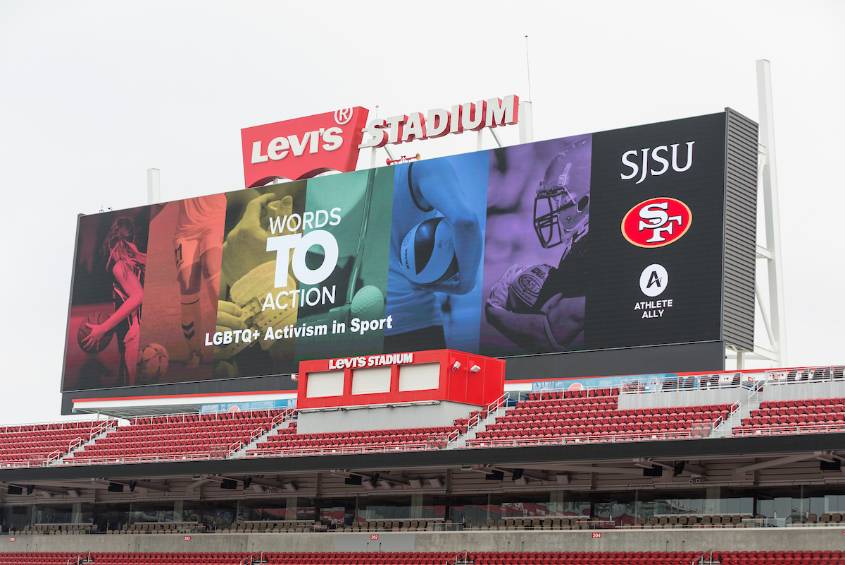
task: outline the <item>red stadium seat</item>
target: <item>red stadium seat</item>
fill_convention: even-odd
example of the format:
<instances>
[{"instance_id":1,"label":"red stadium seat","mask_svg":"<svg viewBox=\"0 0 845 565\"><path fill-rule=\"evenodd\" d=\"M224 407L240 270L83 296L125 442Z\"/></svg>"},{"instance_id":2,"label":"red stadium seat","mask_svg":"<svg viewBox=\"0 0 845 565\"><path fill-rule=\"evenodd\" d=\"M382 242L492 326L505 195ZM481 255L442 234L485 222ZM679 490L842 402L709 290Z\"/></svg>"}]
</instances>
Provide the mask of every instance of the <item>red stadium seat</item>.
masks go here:
<instances>
[{"instance_id":1,"label":"red stadium seat","mask_svg":"<svg viewBox=\"0 0 845 565\"><path fill-rule=\"evenodd\" d=\"M187 414L137 418L132 420L129 425L119 427L72 456L73 462L115 462L164 459L192 459L225 458L230 451L271 429L286 412L274 410L215 414Z\"/></svg>"},{"instance_id":2,"label":"red stadium seat","mask_svg":"<svg viewBox=\"0 0 845 565\"><path fill-rule=\"evenodd\" d=\"M5 427L0 428L0 467L9 466L30 466L43 464L49 460L65 455L71 448L88 441L97 434L116 425L116 421L111 420L87 421L28 425Z\"/></svg>"},{"instance_id":3,"label":"red stadium seat","mask_svg":"<svg viewBox=\"0 0 845 565\"><path fill-rule=\"evenodd\" d=\"M280 429L276 435L272 435L248 452L254 456L297 453L348 452L375 450L383 451L396 450L434 449L446 447L450 436L460 432L460 422L467 419L458 419L453 426L447 426L401 429L298 434L295 422L285 429Z\"/></svg>"},{"instance_id":4,"label":"red stadium seat","mask_svg":"<svg viewBox=\"0 0 845 565\"><path fill-rule=\"evenodd\" d=\"M482 565L688 565L698 562L703 554L695 552L620 552L613 552L365 552L244 553L88 553L84 554L66 553L0 553L0 565L63 565L90 562L83 559L90 558L95 565L248 565L262 563L273 565L437 565L459 561ZM733 552L714 552L713 559L722 565L784 565L845 564L845 551L765 551L757 552L737 551Z\"/></svg>"},{"instance_id":5,"label":"red stadium seat","mask_svg":"<svg viewBox=\"0 0 845 565\"><path fill-rule=\"evenodd\" d=\"M778 401L765 401L737 426L733 431L733 435L737 436L834 432L845 431L845 398L821 398Z\"/></svg>"},{"instance_id":6,"label":"red stadium seat","mask_svg":"<svg viewBox=\"0 0 845 565\"><path fill-rule=\"evenodd\" d=\"M531 393L526 401L521 402L494 423L489 425L473 439L468 441L469 446L481 447L506 443L521 444L596 441L643 439L666 439L696 437L709 433L709 429L730 413L731 405L711 405L620 410L618 406L618 389L611 388L547 393Z\"/></svg>"}]
</instances>

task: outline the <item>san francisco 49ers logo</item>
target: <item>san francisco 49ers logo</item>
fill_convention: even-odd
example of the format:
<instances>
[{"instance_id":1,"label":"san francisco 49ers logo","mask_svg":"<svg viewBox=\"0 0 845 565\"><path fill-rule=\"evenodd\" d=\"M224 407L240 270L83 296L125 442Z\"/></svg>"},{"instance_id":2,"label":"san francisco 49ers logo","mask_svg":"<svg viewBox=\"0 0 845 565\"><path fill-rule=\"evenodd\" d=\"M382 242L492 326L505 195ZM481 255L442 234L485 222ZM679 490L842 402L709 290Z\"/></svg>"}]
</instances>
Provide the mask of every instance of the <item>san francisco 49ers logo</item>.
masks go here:
<instances>
[{"instance_id":1,"label":"san francisco 49ers logo","mask_svg":"<svg viewBox=\"0 0 845 565\"><path fill-rule=\"evenodd\" d=\"M623 235L631 244L645 248L654 248L669 245L684 236L691 226L692 216L690 208L680 200L668 197L659 197L646 200L637 204L628 211L622 220L621 229Z\"/></svg>"}]
</instances>

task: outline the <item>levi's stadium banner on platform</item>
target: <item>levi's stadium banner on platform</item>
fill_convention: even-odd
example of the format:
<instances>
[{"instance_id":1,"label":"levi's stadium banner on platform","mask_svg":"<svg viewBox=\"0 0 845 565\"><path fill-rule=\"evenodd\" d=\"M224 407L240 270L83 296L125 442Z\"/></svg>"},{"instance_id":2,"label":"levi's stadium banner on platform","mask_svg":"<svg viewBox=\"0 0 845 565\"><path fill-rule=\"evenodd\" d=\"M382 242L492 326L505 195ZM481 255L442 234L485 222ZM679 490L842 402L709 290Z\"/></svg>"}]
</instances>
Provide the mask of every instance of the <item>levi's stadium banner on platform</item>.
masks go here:
<instances>
[{"instance_id":1,"label":"levi's stadium banner on platform","mask_svg":"<svg viewBox=\"0 0 845 565\"><path fill-rule=\"evenodd\" d=\"M731 196L731 161L737 154L756 153L756 138L731 135L732 123L754 124L731 110L718 114L576 136L223 193L79 218L62 390L75 390L293 373L301 360L448 348L500 357L733 339L740 346L754 336L723 316L723 303L741 301L738 317L750 306L753 320L753 209L742 230L752 234L749 250L736 243L727 251L726 202ZM733 263L746 266L751 278L726 276Z\"/></svg>"}]
</instances>

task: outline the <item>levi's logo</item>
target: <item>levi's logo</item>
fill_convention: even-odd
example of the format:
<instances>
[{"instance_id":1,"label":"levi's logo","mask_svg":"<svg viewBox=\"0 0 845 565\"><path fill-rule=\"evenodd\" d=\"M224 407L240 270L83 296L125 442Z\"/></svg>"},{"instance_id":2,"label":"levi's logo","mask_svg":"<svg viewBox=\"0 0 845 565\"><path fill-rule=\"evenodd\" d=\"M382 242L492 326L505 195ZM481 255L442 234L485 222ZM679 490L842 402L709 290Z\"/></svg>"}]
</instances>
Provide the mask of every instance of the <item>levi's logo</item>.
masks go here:
<instances>
[{"instance_id":1,"label":"levi's logo","mask_svg":"<svg viewBox=\"0 0 845 565\"><path fill-rule=\"evenodd\" d=\"M625 215L621 224L622 235L632 244L644 248L654 248L668 245L683 237L690 228L692 220L692 214L690 208L683 202L677 199L668 197L657 197L640 202L629 210Z\"/></svg>"},{"instance_id":2,"label":"levi's logo","mask_svg":"<svg viewBox=\"0 0 845 565\"><path fill-rule=\"evenodd\" d=\"M369 111L362 107L351 107L315 115L241 129L242 148L245 183L247 187L259 186L278 179L294 180L312 177L323 172L332 171L348 172L356 169L362 132Z\"/></svg>"},{"instance_id":3,"label":"levi's logo","mask_svg":"<svg viewBox=\"0 0 845 565\"><path fill-rule=\"evenodd\" d=\"M295 134L273 138L263 148L263 142L259 140L253 141L251 161L252 164L261 163L270 160L281 160L291 154L295 157L303 155L306 150L312 155L321 149L325 151L333 151L339 148L343 143L342 130L338 127L331 127L313 131L306 132L300 136Z\"/></svg>"}]
</instances>

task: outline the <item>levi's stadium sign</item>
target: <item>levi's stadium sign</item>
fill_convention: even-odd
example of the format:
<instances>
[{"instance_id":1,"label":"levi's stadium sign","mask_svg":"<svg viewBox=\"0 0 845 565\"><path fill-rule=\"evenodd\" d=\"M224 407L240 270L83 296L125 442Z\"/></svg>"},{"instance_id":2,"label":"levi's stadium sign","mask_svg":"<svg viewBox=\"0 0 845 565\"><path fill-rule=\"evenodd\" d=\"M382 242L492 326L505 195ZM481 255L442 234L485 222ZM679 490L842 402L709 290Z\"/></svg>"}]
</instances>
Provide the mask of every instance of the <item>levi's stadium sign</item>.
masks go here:
<instances>
[{"instance_id":1,"label":"levi's stadium sign","mask_svg":"<svg viewBox=\"0 0 845 565\"><path fill-rule=\"evenodd\" d=\"M360 149L438 138L447 135L517 124L519 119L519 96L509 95L502 98L493 98L454 105L449 108L440 108L377 119L367 124L368 109L358 106L339 109L331 112L245 128L241 131L245 186L250 187L263 185L277 179L292 180L310 178L328 171L348 172L356 169Z\"/></svg>"},{"instance_id":2,"label":"levi's stadium sign","mask_svg":"<svg viewBox=\"0 0 845 565\"><path fill-rule=\"evenodd\" d=\"M492 128L519 123L519 98L515 94L500 99L496 98L475 102L471 102L453 106L449 109L433 109L424 114L419 112L372 121L366 129L360 148L382 147L388 144L398 144L412 141L439 138L449 134L458 134L467 131L477 131L486 127Z\"/></svg>"},{"instance_id":3,"label":"levi's stadium sign","mask_svg":"<svg viewBox=\"0 0 845 565\"><path fill-rule=\"evenodd\" d=\"M359 106L319 114L246 128L241 131L245 183L247 187L258 186L276 179L294 179L309 178L328 171L348 172L356 169L362 130L368 117L368 109Z\"/></svg>"}]
</instances>

